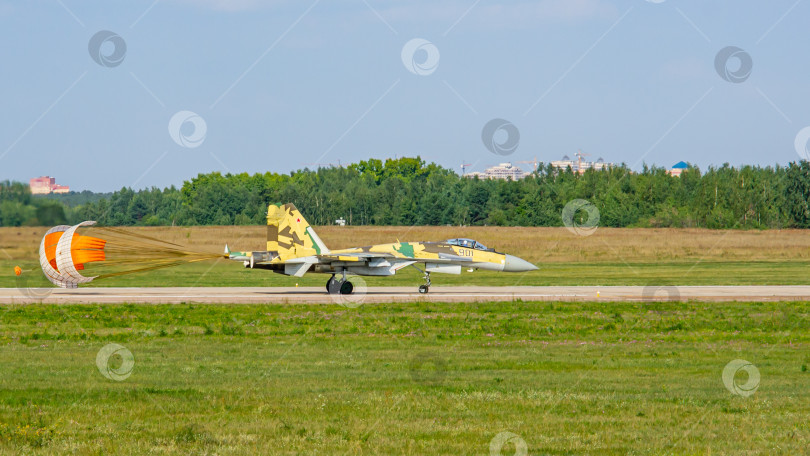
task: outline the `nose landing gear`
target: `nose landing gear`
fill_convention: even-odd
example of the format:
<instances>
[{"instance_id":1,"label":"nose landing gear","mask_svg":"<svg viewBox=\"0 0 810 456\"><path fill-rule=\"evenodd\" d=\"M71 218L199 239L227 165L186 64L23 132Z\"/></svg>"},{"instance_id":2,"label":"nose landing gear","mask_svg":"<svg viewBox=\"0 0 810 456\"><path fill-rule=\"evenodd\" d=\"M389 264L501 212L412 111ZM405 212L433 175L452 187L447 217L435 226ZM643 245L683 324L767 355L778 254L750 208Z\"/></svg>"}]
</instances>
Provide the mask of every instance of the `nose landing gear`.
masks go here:
<instances>
[{"instance_id":1,"label":"nose landing gear","mask_svg":"<svg viewBox=\"0 0 810 456\"><path fill-rule=\"evenodd\" d=\"M419 271L423 273L426 282L424 285L420 285L419 288L419 293L421 294L425 294L429 292L429 290L431 283L430 276L430 272L426 271L423 271L414 265L410 265Z\"/></svg>"}]
</instances>

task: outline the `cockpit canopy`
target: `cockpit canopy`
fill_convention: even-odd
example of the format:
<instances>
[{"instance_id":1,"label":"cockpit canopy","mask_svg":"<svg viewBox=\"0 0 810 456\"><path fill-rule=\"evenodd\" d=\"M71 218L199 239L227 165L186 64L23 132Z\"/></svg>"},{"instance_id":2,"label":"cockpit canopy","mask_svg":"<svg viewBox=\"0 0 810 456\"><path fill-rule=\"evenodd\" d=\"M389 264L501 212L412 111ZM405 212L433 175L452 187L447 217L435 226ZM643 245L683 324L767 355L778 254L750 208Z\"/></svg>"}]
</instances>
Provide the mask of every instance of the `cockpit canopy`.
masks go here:
<instances>
[{"instance_id":1,"label":"cockpit canopy","mask_svg":"<svg viewBox=\"0 0 810 456\"><path fill-rule=\"evenodd\" d=\"M450 239L446 241L447 244L457 246L479 250L490 250L484 245L474 240L465 238L457 238L453 239Z\"/></svg>"}]
</instances>

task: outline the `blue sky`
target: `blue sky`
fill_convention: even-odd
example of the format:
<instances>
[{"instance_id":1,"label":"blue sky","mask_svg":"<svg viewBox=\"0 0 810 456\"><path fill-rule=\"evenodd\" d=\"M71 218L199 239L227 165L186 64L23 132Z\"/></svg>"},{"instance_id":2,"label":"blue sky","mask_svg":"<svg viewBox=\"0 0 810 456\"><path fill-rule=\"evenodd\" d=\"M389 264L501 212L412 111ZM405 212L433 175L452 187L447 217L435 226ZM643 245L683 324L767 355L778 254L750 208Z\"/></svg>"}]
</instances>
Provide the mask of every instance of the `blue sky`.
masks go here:
<instances>
[{"instance_id":1,"label":"blue sky","mask_svg":"<svg viewBox=\"0 0 810 456\"><path fill-rule=\"evenodd\" d=\"M472 172L502 161L554 160L579 150L639 169L643 163L669 166L682 160L700 165L784 164L801 158L795 147L797 135L810 124L810 62L807 58L809 1L552 0L524 1L262 0L187 0L107 1L0 1L1 60L0 179L24 180L46 174L77 190L110 191L126 186L137 188L174 185L203 172L288 172L312 163L348 163L363 159L418 155L460 172L461 163L470 163ZM482 141L482 128L495 117L510 121L521 133L518 148L507 157L491 153ZM715 67L716 55L727 46L737 46L753 63L737 83L725 80ZM403 60L403 46L419 38L413 58ZM119 42L127 46L122 61L109 61ZM735 74L742 61L732 57L723 68ZM91 39L101 31L100 44L91 57ZM499 131L494 142L506 142L505 131Z\"/></svg>"}]
</instances>

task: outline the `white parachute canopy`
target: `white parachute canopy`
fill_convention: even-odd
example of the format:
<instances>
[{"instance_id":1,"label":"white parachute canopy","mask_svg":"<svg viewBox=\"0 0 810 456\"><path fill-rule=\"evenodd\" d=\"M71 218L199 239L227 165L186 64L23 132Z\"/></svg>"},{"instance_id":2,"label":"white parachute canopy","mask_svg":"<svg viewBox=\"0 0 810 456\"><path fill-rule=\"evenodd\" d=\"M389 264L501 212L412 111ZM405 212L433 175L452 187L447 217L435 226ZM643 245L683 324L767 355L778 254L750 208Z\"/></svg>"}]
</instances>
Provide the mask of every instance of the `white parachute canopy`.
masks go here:
<instances>
[{"instance_id":1,"label":"white parachute canopy","mask_svg":"<svg viewBox=\"0 0 810 456\"><path fill-rule=\"evenodd\" d=\"M64 288L76 288L80 284L88 283L98 279L180 265L192 262L215 259L223 255L202 250L189 248L140 233L119 228L107 227L95 227L96 221L86 221L73 226L59 225L47 231L40 245L40 264L45 275L54 285Z\"/></svg>"},{"instance_id":2,"label":"white parachute canopy","mask_svg":"<svg viewBox=\"0 0 810 456\"><path fill-rule=\"evenodd\" d=\"M40 263L43 271L48 279L54 284L63 288L77 288L78 284L91 282L96 277L84 277L78 271L73 258L73 243L75 232L79 227L95 225L96 221L86 221L74 226L60 225L49 230L43 238L40 247ZM52 266L55 261L56 267Z\"/></svg>"}]
</instances>

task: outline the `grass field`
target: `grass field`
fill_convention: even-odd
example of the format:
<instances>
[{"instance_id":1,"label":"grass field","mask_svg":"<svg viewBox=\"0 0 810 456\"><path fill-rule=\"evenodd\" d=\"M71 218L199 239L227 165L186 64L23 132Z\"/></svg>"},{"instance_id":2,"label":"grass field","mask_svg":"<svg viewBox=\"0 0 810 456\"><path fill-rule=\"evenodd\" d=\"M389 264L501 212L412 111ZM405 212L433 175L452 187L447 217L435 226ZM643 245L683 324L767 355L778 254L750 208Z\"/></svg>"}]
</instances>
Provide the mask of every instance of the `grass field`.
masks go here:
<instances>
[{"instance_id":1,"label":"grass field","mask_svg":"<svg viewBox=\"0 0 810 456\"><path fill-rule=\"evenodd\" d=\"M805 454L810 443L809 303L503 303L479 304L367 304L353 310L333 305L38 305L0 306L0 453L13 454L514 454L755 454ZM333 248L403 240L438 240L464 235L541 265L540 270L524 274L473 273L434 276L434 284L531 285L810 284L810 237L803 231L744 231L599 229L589 238L550 228L322 227L318 234ZM313 274L297 279L216 261L99 281L94 286L321 286L326 277ZM0 287L47 285L38 270L37 250L44 228L0 228ZM263 249L264 227L198 227L194 228L140 228L132 230L191 246L219 251L226 240L234 250ZM421 277L407 269L393 278L364 278L369 285L418 285ZM747 360L756 370L747 367L724 381L723 370L734 360ZM15 280L11 269L17 264L30 271Z\"/></svg>"},{"instance_id":2,"label":"grass field","mask_svg":"<svg viewBox=\"0 0 810 456\"><path fill-rule=\"evenodd\" d=\"M316 229L329 247L338 248L395 241L438 240L461 236L474 238L500 251L517 255L540 266L540 270L524 274L506 274L478 271L457 276L434 274L434 284L439 285L661 285L810 284L810 235L804 230L728 231L685 229L619 229L599 228L592 236L580 236L560 228L444 227L320 227ZM95 282L93 286L288 286L298 283L302 286L322 286L327 277L310 274L300 280L262 271L244 269L236 262L220 261L188 265L176 268L126 276ZM177 243L219 252L227 241L233 250L264 250L265 228L260 226L247 227L135 228L131 230ZM15 287L21 284L12 274L13 267L18 264L28 272L23 279L25 286L49 286L38 270L38 245L45 228L0 228L0 283L0 287ZM408 268L393 278L365 278L369 285L418 285L422 279L414 269Z\"/></svg>"},{"instance_id":3,"label":"grass field","mask_svg":"<svg viewBox=\"0 0 810 456\"><path fill-rule=\"evenodd\" d=\"M0 452L7 454L453 454L489 454L508 431L515 434L500 454L511 455L524 441L528 454L713 454L806 454L810 440L809 303L653 303L511 303L479 304L409 304L367 305L351 310L336 306L286 305L174 306L136 305L4 306L0 315ZM751 362L759 372L758 388L751 395L724 386L723 367L736 358ZM126 348L108 358L98 354L110 342ZM739 387L747 382L746 373L733 378Z\"/></svg>"}]
</instances>

